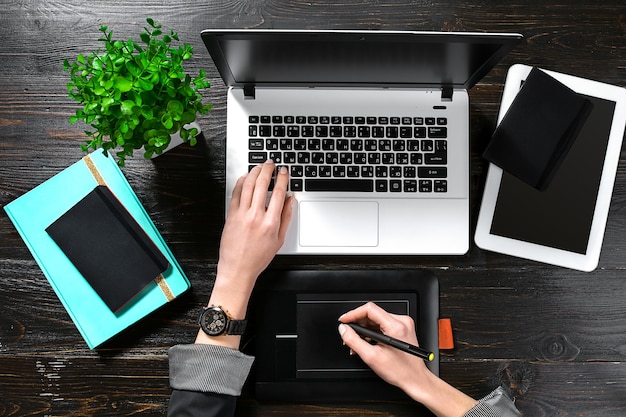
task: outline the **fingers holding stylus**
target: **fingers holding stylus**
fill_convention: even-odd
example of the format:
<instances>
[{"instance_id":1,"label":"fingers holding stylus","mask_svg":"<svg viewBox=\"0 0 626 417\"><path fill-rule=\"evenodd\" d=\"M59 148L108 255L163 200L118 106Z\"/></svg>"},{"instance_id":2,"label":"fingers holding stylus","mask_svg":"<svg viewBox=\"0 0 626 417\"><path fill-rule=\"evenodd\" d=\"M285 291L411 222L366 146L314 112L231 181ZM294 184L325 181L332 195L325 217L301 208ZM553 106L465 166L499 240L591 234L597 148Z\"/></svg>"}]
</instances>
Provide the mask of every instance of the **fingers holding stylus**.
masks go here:
<instances>
[{"instance_id":1,"label":"fingers holding stylus","mask_svg":"<svg viewBox=\"0 0 626 417\"><path fill-rule=\"evenodd\" d=\"M342 315L338 320L343 323L349 323L353 322L369 328L378 330L384 334L413 344L417 344L414 321L410 316L404 315L397 315L389 313L373 302L369 302L361 306Z\"/></svg>"}]
</instances>

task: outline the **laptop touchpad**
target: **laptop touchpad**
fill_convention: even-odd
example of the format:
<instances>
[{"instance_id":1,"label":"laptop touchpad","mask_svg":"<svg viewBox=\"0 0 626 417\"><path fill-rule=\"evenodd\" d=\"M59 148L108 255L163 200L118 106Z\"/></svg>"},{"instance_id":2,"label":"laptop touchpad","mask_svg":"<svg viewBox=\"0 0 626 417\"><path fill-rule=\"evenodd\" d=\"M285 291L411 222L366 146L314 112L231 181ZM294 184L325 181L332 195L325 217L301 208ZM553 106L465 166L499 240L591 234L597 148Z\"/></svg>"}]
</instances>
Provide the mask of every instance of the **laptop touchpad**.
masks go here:
<instances>
[{"instance_id":1,"label":"laptop touchpad","mask_svg":"<svg viewBox=\"0 0 626 417\"><path fill-rule=\"evenodd\" d=\"M336 247L346 246L355 247L372 247L378 245L378 236L379 226L378 218L379 210L378 203L373 201L304 201L299 204L299 242L301 246Z\"/></svg>"}]
</instances>

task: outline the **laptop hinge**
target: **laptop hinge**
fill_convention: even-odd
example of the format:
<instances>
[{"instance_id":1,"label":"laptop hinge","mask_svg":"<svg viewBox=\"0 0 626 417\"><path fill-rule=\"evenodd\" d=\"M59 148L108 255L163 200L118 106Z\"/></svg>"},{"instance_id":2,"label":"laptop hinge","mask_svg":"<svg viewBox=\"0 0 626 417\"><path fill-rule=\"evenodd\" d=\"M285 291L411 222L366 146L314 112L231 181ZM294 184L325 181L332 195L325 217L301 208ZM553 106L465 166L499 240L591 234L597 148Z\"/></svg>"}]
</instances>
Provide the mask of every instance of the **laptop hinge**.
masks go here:
<instances>
[{"instance_id":1,"label":"laptop hinge","mask_svg":"<svg viewBox=\"0 0 626 417\"><path fill-rule=\"evenodd\" d=\"M442 101L452 101L453 93L453 88L450 86L443 86L442 89L442 98L441 96Z\"/></svg>"},{"instance_id":2,"label":"laptop hinge","mask_svg":"<svg viewBox=\"0 0 626 417\"><path fill-rule=\"evenodd\" d=\"M247 84L248 85L244 85L243 89L244 95L244 99L254 100L255 98L255 87L256 86Z\"/></svg>"}]
</instances>

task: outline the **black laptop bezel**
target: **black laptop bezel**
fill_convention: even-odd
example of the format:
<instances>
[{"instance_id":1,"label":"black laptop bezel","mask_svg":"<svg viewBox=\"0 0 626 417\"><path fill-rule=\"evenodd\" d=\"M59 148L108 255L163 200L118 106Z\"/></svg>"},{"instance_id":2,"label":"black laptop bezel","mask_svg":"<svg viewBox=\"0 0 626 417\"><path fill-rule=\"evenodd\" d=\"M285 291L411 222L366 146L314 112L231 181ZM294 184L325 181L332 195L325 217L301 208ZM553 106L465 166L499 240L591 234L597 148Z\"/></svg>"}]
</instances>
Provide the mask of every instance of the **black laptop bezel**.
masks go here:
<instances>
[{"instance_id":1,"label":"black laptop bezel","mask_svg":"<svg viewBox=\"0 0 626 417\"><path fill-rule=\"evenodd\" d=\"M201 32L202 39L226 85L232 87L248 88L253 87L373 87L442 88L469 89L481 79L511 50L523 39L523 35L511 33L436 32L393 31L283 30L250 29L245 30L208 29ZM374 82L362 81L339 81L335 82L327 80L315 82L309 80L293 81L260 80L255 75L245 79L236 79L226 55L239 56L239 52L234 54L224 50L224 40L246 40L251 43L246 47L252 50L254 42L279 43L288 40L293 46L293 42L318 42L326 45L335 42L353 42L357 44L380 42L405 43L409 45L430 44L441 44L441 48L461 44L473 47L500 45L480 64L472 65L471 75L465 79L444 79L436 81L415 80L410 82L396 82L390 77L384 81L378 80ZM437 69L429 68L433 73ZM250 74L256 72L251 68Z\"/></svg>"}]
</instances>

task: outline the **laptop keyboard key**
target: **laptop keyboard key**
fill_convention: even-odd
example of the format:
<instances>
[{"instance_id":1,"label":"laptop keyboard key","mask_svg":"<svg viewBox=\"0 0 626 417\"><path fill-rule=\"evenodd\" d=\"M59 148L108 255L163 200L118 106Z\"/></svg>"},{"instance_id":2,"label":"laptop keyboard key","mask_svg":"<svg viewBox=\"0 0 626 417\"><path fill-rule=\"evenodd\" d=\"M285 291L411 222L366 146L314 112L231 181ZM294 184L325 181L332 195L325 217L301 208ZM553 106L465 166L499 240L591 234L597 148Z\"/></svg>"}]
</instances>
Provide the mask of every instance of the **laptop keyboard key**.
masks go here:
<instances>
[{"instance_id":1,"label":"laptop keyboard key","mask_svg":"<svg viewBox=\"0 0 626 417\"><path fill-rule=\"evenodd\" d=\"M292 150L293 148L293 140L291 139L286 139L284 138L279 141L279 146L281 150Z\"/></svg>"},{"instance_id":2,"label":"laptop keyboard key","mask_svg":"<svg viewBox=\"0 0 626 417\"><path fill-rule=\"evenodd\" d=\"M380 126L374 126L372 129L372 137L377 138L381 138L385 137L385 131L384 127Z\"/></svg>"},{"instance_id":3,"label":"laptop keyboard key","mask_svg":"<svg viewBox=\"0 0 626 417\"><path fill-rule=\"evenodd\" d=\"M418 127L414 127L413 134L414 138L418 139L425 138L426 138L426 128L423 126L416 126Z\"/></svg>"},{"instance_id":4,"label":"laptop keyboard key","mask_svg":"<svg viewBox=\"0 0 626 417\"><path fill-rule=\"evenodd\" d=\"M418 167L418 176L421 178L447 178L447 167Z\"/></svg>"},{"instance_id":5,"label":"laptop keyboard key","mask_svg":"<svg viewBox=\"0 0 626 417\"><path fill-rule=\"evenodd\" d=\"M357 129L355 125L345 125L343 131L343 136L347 138L353 138L357 136Z\"/></svg>"},{"instance_id":6,"label":"laptop keyboard key","mask_svg":"<svg viewBox=\"0 0 626 417\"><path fill-rule=\"evenodd\" d=\"M343 129L343 127L342 126L332 125L334 126L330 126L330 137L342 137Z\"/></svg>"},{"instance_id":7,"label":"laptop keyboard key","mask_svg":"<svg viewBox=\"0 0 626 417\"><path fill-rule=\"evenodd\" d=\"M321 148L321 140L319 139L309 139L307 142L307 150L312 151L319 151Z\"/></svg>"},{"instance_id":8,"label":"laptop keyboard key","mask_svg":"<svg viewBox=\"0 0 626 417\"><path fill-rule=\"evenodd\" d=\"M410 156L410 161L411 165L419 165L423 164L423 154L419 153L411 153Z\"/></svg>"},{"instance_id":9,"label":"laptop keyboard key","mask_svg":"<svg viewBox=\"0 0 626 417\"><path fill-rule=\"evenodd\" d=\"M277 164L282 164L283 162L282 157L282 153L280 152L270 152L269 154L269 158Z\"/></svg>"},{"instance_id":10,"label":"laptop keyboard key","mask_svg":"<svg viewBox=\"0 0 626 417\"><path fill-rule=\"evenodd\" d=\"M305 166L305 178L308 178L317 177L318 173L318 167L315 165L309 165Z\"/></svg>"},{"instance_id":11,"label":"laptop keyboard key","mask_svg":"<svg viewBox=\"0 0 626 417\"><path fill-rule=\"evenodd\" d=\"M430 180L420 180L419 183L419 192L424 193L428 193L432 192L432 181Z\"/></svg>"},{"instance_id":12,"label":"laptop keyboard key","mask_svg":"<svg viewBox=\"0 0 626 417\"><path fill-rule=\"evenodd\" d=\"M270 137L272 132L271 125L262 125L260 126L259 127L259 136L266 137Z\"/></svg>"},{"instance_id":13,"label":"laptop keyboard key","mask_svg":"<svg viewBox=\"0 0 626 417\"><path fill-rule=\"evenodd\" d=\"M312 155L312 163L318 165L325 163L325 154L322 152L313 152Z\"/></svg>"},{"instance_id":14,"label":"laptop keyboard key","mask_svg":"<svg viewBox=\"0 0 626 417\"><path fill-rule=\"evenodd\" d=\"M284 152L283 157L283 162L286 164L292 164L296 163L296 153L294 152Z\"/></svg>"},{"instance_id":15,"label":"laptop keyboard key","mask_svg":"<svg viewBox=\"0 0 626 417\"><path fill-rule=\"evenodd\" d=\"M375 187L376 185L376 192L387 192L388 190L388 181L386 180L376 180Z\"/></svg>"},{"instance_id":16,"label":"laptop keyboard key","mask_svg":"<svg viewBox=\"0 0 626 417\"><path fill-rule=\"evenodd\" d=\"M322 143L321 141L322 146L322 150L327 151L334 151L335 149L335 140L333 139L322 139Z\"/></svg>"},{"instance_id":17,"label":"laptop keyboard key","mask_svg":"<svg viewBox=\"0 0 626 417\"><path fill-rule=\"evenodd\" d=\"M414 193L417 192L417 181L415 180L404 180L403 187L404 185L404 192L410 193Z\"/></svg>"},{"instance_id":18,"label":"laptop keyboard key","mask_svg":"<svg viewBox=\"0 0 626 417\"><path fill-rule=\"evenodd\" d=\"M398 136L398 127L396 126L388 126L386 129L386 137L391 138L397 138Z\"/></svg>"},{"instance_id":19,"label":"laptop keyboard key","mask_svg":"<svg viewBox=\"0 0 626 417\"><path fill-rule=\"evenodd\" d=\"M294 139L294 150L302 151L307 149L307 143L306 139L298 138L299 139Z\"/></svg>"},{"instance_id":20,"label":"laptop keyboard key","mask_svg":"<svg viewBox=\"0 0 626 417\"><path fill-rule=\"evenodd\" d=\"M349 149L349 140L347 139L338 139L336 142L336 149L339 151L348 151Z\"/></svg>"},{"instance_id":21,"label":"laptop keyboard key","mask_svg":"<svg viewBox=\"0 0 626 417\"><path fill-rule=\"evenodd\" d=\"M374 188L374 181L370 179L357 179L348 178L344 179L309 179L305 180L305 191L322 192L372 192Z\"/></svg>"},{"instance_id":22,"label":"laptop keyboard key","mask_svg":"<svg viewBox=\"0 0 626 417\"><path fill-rule=\"evenodd\" d=\"M249 150L263 150L264 148L264 143L263 139L249 139Z\"/></svg>"},{"instance_id":23,"label":"laptop keyboard key","mask_svg":"<svg viewBox=\"0 0 626 417\"><path fill-rule=\"evenodd\" d=\"M439 126L430 126L428 129L428 137L431 138L447 138L447 127Z\"/></svg>"},{"instance_id":24,"label":"laptop keyboard key","mask_svg":"<svg viewBox=\"0 0 626 417\"><path fill-rule=\"evenodd\" d=\"M366 178L370 178L374 176L374 167L370 165L364 165L366 166L361 166L361 177Z\"/></svg>"},{"instance_id":25,"label":"laptop keyboard key","mask_svg":"<svg viewBox=\"0 0 626 417\"><path fill-rule=\"evenodd\" d=\"M311 154L308 152L298 152L297 155L297 160L298 164L307 164L311 162Z\"/></svg>"},{"instance_id":26,"label":"laptop keyboard key","mask_svg":"<svg viewBox=\"0 0 626 417\"><path fill-rule=\"evenodd\" d=\"M388 177L388 167L386 166L376 166L375 169L375 176L378 178L384 178Z\"/></svg>"},{"instance_id":27,"label":"laptop keyboard key","mask_svg":"<svg viewBox=\"0 0 626 417\"><path fill-rule=\"evenodd\" d=\"M347 167L347 177L352 178L358 178L360 173L360 170L358 166L357 166L352 165Z\"/></svg>"},{"instance_id":28,"label":"laptop keyboard key","mask_svg":"<svg viewBox=\"0 0 626 417\"><path fill-rule=\"evenodd\" d=\"M325 163L331 165L338 164L339 162L339 153L335 152L328 152L330 153L326 153L325 159Z\"/></svg>"},{"instance_id":29,"label":"laptop keyboard key","mask_svg":"<svg viewBox=\"0 0 626 417\"><path fill-rule=\"evenodd\" d=\"M261 164L268 160L268 156L267 152L249 152L249 159L248 163L253 164Z\"/></svg>"},{"instance_id":30,"label":"laptop keyboard key","mask_svg":"<svg viewBox=\"0 0 626 417\"><path fill-rule=\"evenodd\" d=\"M266 139L265 144L266 150L278 150L279 146L279 142L278 139Z\"/></svg>"},{"instance_id":31,"label":"laptop keyboard key","mask_svg":"<svg viewBox=\"0 0 626 417\"><path fill-rule=\"evenodd\" d=\"M437 153L426 153L424 156L424 163L427 165L445 165L447 162L447 154L444 152L439 153L435 152Z\"/></svg>"},{"instance_id":32,"label":"laptop keyboard key","mask_svg":"<svg viewBox=\"0 0 626 417\"><path fill-rule=\"evenodd\" d=\"M333 177L340 178L345 177L346 173L346 167L341 165L334 165L332 168L332 173Z\"/></svg>"},{"instance_id":33,"label":"laptop keyboard key","mask_svg":"<svg viewBox=\"0 0 626 417\"><path fill-rule=\"evenodd\" d=\"M315 126L315 136L321 138L327 137L328 135L328 126L324 125L319 125Z\"/></svg>"},{"instance_id":34,"label":"laptop keyboard key","mask_svg":"<svg viewBox=\"0 0 626 417\"><path fill-rule=\"evenodd\" d=\"M287 136L292 138L301 136L300 135L300 126L296 125L289 125L287 128Z\"/></svg>"},{"instance_id":35,"label":"laptop keyboard key","mask_svg":"<svg viewBox=\"0 0 626 417\"><path fill-rule=\"evenodd\" d=\"M303 191L303 180L301 179L293 179L291 180L290 181L290 191L294 192Z\"/></svg>"},{"instance_id":36,"label":"laptop keyboard key","mask_svg":"<svg viewBox=\"0 0 626 417\"><path fill-rule=\"evenodd\" d=\"M303 166L299 165L292 165L290 168L290 176L293 178L298 178L303 177L304 173L304 169Z\"/></svg>"}]
</instances>

